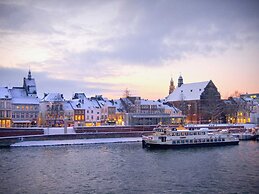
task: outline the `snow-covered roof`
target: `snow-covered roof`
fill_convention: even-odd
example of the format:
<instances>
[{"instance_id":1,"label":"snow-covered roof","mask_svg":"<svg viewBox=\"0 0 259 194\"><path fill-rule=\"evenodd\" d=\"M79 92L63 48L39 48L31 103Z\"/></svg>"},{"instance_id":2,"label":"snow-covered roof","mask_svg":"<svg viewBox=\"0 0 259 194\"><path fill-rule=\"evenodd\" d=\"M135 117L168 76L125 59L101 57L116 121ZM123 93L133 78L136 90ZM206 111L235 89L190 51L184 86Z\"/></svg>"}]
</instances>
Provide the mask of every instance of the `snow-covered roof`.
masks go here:
<instances>
[{"instance_id":1,"label":"snow-covered roof","mask_svg":"<svg viewBox=\"0 0 259 194\"><path fill-rule=\"evenodd\" d=\"M11 95L7 87L0 87L0 99L11 99Z\"/></svg>"},{"instance_id":2,"label":"snow-covered roof","mask_svg":"<svg viewBox=\"0 0 259 194\"><path fill-rule=\"evenodd\" d=\"M12 87L14 88L10 89L11 96L14 98L28 97L27 96L25 89L22 87Z\"/></svg>"},{"instance_id":3,"label":"snow-covered roof","mask_svg":"<svg viewBox=\"0 0 259 194\"><path fill-rule=\"evenodd\" d=\"M65 101L63 105L63 109L69 111L69 110L73 110L72 106L71 105L70 101Z\"/></svg>"},{"instance_id":4,"label":"snow-covered roof","mask_svg":"<svg viewBox=\"0 0 259 194\"><path fill-rule=\"evenodd\" d=\"M28 104L35 105L39 104L39 99L34 97L32 97L26 96L28 97L24 97L12 98L12 103L15 104Z\"/></svg>"},{"instance_id":5,"label":"snow-covered roof","mask_svg":"<svg viewBox=\"0 0 259 194\"><path fill-rule=\"evenodd\" d=\"M140 102L141 105L155 105L159 106L160 105L161 107L162 103L159 102L154 100L149 100L141 99Z\"/></svg>"},{"instance_id":6,"label":"snow-covered roof","mask_svg":"<svg viewBox=\"0 0 259 194\"><path fill-rule=\"evenodd\" d=\"M199 100L201 95L205 88L208 84L211 81L206 81L204 82L198 82L194 83L182 84L181 86L176 88L170 95L166 97L166 101L170 102L171 101L191 100Z\"/></svg>"},{"instance_id":7,"label":"snow-covered roof","mask_svg":"<svg viewBox=\"0 0 259 194\"><path fill-rule=\"evenodd\" d=\"M49 93L41 100L44 101L51 102L64 101L64 99L63 94L57 93Z\"/></svg>"}]
</instances>

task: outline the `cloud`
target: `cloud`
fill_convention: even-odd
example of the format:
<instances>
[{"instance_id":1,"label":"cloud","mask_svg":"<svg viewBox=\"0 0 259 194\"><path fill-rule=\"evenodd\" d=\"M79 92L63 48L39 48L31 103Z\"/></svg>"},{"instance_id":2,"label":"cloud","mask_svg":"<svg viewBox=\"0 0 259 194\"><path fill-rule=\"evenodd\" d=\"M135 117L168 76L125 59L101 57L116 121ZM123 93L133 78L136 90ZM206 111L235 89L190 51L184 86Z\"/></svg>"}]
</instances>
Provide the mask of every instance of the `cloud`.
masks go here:
<instances>
[{"instance_id":1,"label":"cloud","mask_svg":"<svg viewBox=\"0 0 259 194\"><path fill-rule=\"evenodd\" d=\"M60 79L48 75L48 74L40 72L32 72L32 77L35 78L38 92L39 99L43 97L43 93L56 92L63 93L67 99L71 98L74 92L85 92L87 96L93 96L97 94L118 94L118 85L109 83L104 83L89 81L88 82L82 79L74 80L68 79L70 78L64 79ZM8 68L0 68L0 75L1 79L0 81L0 85L4 87L6 86L10 88L15 87L23 87L23 77L27 77L28 73L27 69L20 70L22 69ZM16 79L9 79L10 77Z\"/></svg>"},{"instance_id":2,"label":"cloud","mask_svg":"<svg viewBox=\"0 0 259 194\"><path fill-rule=\"evenodd\" d=\"M130 79L139 69L163 67L177 64L176 62L183 61L190 56L196 56L205 57L213 55L221 55L231 50L247 49L249 44L257 44L259 40L259 5L258 1L248 0L249 1L235 0L222 1L202 0L194 1L190 0L176 1L172 0L154 1L156 0L110 1L101 0L95 1L79 1L66 0L61 2L57 0L48 1L21 1L11 0L0 2L0 65L1 71L8 67L13 67L17 72L25 71L24 67L30 66L41 82L61 89L62 81L72 90L73 85L79 89L92 89L97 92L99 87L108 92L115 92L115 88L131 85ZM83 81L86 86L81 86ZM51 85L50 82L56 83ZM45 85L41 86L46 89Z\"/></svg>"}]
</instances>

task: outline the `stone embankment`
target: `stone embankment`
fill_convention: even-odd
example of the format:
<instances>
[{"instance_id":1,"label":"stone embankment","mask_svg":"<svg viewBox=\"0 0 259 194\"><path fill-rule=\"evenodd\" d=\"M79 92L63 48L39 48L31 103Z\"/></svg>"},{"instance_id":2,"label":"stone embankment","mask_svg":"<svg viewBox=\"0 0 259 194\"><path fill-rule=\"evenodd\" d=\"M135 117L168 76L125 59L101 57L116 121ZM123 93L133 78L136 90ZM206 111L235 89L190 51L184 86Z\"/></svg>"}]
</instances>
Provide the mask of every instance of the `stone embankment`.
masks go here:
<instances>
[{"instance_id":1,"label":"stone embankment","mask_svg":"<svg viewBox=\"0 0 259 194\"><path fill-rule=\"evenodd\" d=\"M8 147L13 144L16 143L24 141L37 141L58 140L63 140L84 139L105 138L110 138L131 137L140 137L144 134L147 134L153 131L154 126L129 127L119 126L104 126L100 127L75 127L74 129L76 133L74 134L47 134L43 135L44 132L39 132L42 134L40 135L27 135L28 134L32 132L29 128L28 130L22 129L28 132L26 135L21 135L20 136L12 137L0 137L0 147ZM16 130L16 134L20 134L20 130Z\"/></svg>"}]
</instances>

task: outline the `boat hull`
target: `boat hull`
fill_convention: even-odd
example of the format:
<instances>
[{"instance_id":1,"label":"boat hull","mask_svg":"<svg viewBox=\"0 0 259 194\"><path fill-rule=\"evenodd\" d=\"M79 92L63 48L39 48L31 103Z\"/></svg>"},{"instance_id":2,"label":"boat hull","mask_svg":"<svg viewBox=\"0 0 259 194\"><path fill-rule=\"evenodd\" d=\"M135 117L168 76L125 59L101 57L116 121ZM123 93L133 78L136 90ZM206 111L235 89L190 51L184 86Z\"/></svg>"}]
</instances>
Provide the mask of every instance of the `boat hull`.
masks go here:
<instances>
[{"instance_id":1,"label":"boat hull","mask_svg":"<svg viewBox=\"0 0 259 194\"><path fill-rule=\"evenodd\" d=\"M182 148L199 147L208 147L221 146L234 145L238 145L239 143L239 141L220 142L203 143L187 144L157 144L149 143L144 140L142 140L142 147L145 148L160 148L164 149L167 148L171 148L175 149L178 148Z\"/></svg>"}]
</instances>

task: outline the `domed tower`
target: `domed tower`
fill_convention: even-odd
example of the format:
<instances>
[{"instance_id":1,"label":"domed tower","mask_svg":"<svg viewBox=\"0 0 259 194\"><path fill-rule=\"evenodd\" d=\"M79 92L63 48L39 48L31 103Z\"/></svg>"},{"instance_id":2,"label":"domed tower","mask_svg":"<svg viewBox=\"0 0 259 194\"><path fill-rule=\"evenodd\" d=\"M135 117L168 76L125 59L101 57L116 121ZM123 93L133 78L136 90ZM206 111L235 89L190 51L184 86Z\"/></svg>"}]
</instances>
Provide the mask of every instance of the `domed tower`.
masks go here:
<instances>
[{"instance_id":1,"label":"domed tower","mask_svg":"<svg viewBox=\"0 0 259 194\"><path fill-rule=\"evenodd\" d=\"M180 76L178 79L178 87L180 87L183 83L183 79L181 75Z\"/></svg>"},{"instance_id":2,"label":"domed tower","mask_svg":"<svg viewBox=\"0 0 259 194\"><path fill-rule=\"evenodd\" d=\"M171 79L169 89L169 94L171 94L175 89L173 78L171 76Z\"/></svg>"}]
</instances>

